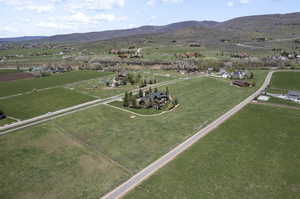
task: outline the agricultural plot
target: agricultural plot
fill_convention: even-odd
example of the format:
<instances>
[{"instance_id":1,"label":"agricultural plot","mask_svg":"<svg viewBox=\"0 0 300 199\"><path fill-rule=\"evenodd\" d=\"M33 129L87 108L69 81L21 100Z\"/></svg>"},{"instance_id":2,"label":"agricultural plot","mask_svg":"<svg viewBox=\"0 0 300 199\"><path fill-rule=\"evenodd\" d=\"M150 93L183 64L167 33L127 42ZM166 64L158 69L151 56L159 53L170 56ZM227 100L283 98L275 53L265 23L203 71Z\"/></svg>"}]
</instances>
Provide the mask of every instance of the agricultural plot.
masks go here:
<instances>
[{"instance_id":1,"label":"agricultural plot","mask_svg":"<svg viewBox=\"0 0 300 199\"><path fill-rule=\"evenodd\" d=\"M205 199L218 198L266 198L279 199L283 198L294 199L299 197L299 186L300 174L297 169L300 167L300 148L299 144L300 136L299 132L300 126L300 114L299 110L293 110L278 108L262 105L253 105L251 104L196 144L143 183L125 197L126 199L167 198L201 198Z\"/></svg>"},{"instance_id":2,"label":"agricultural plot","mask_svg":"<svg viewBox=\"0 0 300 199\"><path fill-rule=\"evenodd\" d=\"M131 118L132 114L104 105L71 114L43 124L0 137L0 160L5 163L1 165L0 173L1 177L0 182L0 198L72 198L98 198L112 189L177 145L223 113L238 103L253 92L257 88L247 88L243 89L230 86L227 82L219 81L210 78L202 77L179 82L169 86L170 93L174 94L179 100L180 106L172 112L156 117L139 117ZM257 85L261 85L267 72L261 71L256 73Z\"/></svg>"},{"instance_id":3,"label":"agricultural plot","mask_svg":"<svg viewBox=\"0 0 300 199\"><path fill-rule=\"evenodd\" d=\"M300 72L278 72L274 73L272 78L271 85L270 87L273 88L289 90L296 90L300 91Z\"/></svg>"},{"instance_id":4,"label":"agricultural plot","mask_svg":"<svg viewBox=\"0 0 300 199\"><path fill-rule=\"evenodd\" d=\"M74 72L70 72L61 74L57 74L52 76L31 79L21 80L10 82L1 82L0 87L0 97L8 96L13 95L20 93L31 91L34 89L41 89L51 87L60 86L66 84L89 79L101 77L109 74L111 73L92 71L76 71Z\"/></svg>"},{"instance_id":5,"label":"agricultural plot","mask_svg":"<svg viewBox=\"0 0 300 199\"><path fill-rule=\"evenodd\" d=\"M12 98L4 99L0 99L0 110L2 110L8 115L12 117L17 118L22 120L27 119L54 111L72 106L82 103L90 101L95 99L95 98L88 96L63 88L52 88L54 89L42 90L44 91L35 92L18 96Z\"/></svg>"}]
</instances>

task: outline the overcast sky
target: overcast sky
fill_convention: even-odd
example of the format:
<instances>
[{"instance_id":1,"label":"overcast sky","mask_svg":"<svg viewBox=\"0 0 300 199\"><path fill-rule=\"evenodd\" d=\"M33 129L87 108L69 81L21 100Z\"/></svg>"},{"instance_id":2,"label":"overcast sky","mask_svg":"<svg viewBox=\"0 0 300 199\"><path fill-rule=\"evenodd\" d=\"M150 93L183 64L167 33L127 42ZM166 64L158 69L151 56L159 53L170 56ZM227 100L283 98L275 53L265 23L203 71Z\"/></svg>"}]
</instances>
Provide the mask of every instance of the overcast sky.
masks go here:
<instances>
[{"instance_id":1,"label":"overcast sky","mask_svg":"<svg viewBox=\"0 0 300 199\"><path fill-rule=\"evenodd\" d=\"M299 0L0 0L0 37L10 37L36 35L50 35L81 32L99 31L113 29L120 29L136 27L144 25L163 25L175 22L190 20L211 20L222 21L240 16L263 14L278 13L300 12L300 5Z\"/></svg>"}]
</instances>

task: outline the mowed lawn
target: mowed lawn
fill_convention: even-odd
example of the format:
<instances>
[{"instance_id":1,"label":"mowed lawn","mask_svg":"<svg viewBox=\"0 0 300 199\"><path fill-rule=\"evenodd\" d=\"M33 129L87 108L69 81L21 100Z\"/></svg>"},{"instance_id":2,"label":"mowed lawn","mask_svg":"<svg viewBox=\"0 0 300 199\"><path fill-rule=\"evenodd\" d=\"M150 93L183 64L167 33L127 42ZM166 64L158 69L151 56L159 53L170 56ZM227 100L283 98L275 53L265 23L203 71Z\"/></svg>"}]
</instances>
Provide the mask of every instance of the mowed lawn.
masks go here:
<instances>
[{"instance_id":1,"label":"mowed lawn","mask_svg":"<svg viewBox=\"0 0 300 199\"><path fill-rule=\"evenodd\" d=\"M141 117L131 118L132 114L112 108L106 105L102 105L68 115L40 125L0 137L0 161L5 163L0 167L0 198L67 198L98 198L112 189L189 137L251 94L256 88L239 88L232 86L227 82L204 77L179 82L169 86L169 91L179 99L180 106L172 112L156 117ZM257 73L257 86L263 82L266 72L261 71ZM82 158L84 154L88 161Z\"/></svg>"},{"instance_id":2,"label":"mowed lawn","mask_svg":"<svg viewBox=\"0 0 300 199\"><path fill-rule=\"evenodd\" d=\"M125 199L155 199L176 198L180 199L184 198L189 199L212 199L227 198L234 199L247 198L251 199L255 198L274 199L295 199L300 197L300 174L299 170L300 166L300 111L287 109L278 108L262 105L254 105L250 104L244 109L228 121L212 132L155 174L127 195Z\"/></svg>"},{"instance_id":3,"label":"mowed lawn","mask_svg":"<svg viewBox=\"0 0 300 199\"><path fill-rule=\"evenodd\" d=\"M26 94L6 99L0 99L0 110L3 110L6 115L19 119L29 119L36 116L39 116L46 113L51 112L86 102L94 100L95 98L88 96L63 88L52 88L54 89L49 89L37 92L34 92L30 94Z\"/></svg>"},{"instance_id":4,"label":"mowed lawn","mask_svg":"<svg viewBox=\"0 0 300 199\"><path fill-rule=\"evenodd\" d=\"M271 83L270 87L273 88L284 89L300 91L300 72L275 72L272 77Z\"/></svg>"},{"instance_id":5,"label":"mowed lawn","mask_svg":"<svg viewBox=\"0 0 300 199\"><path fill-rule=\"evenodd\" d=\"M10 82L1 82L0 87L0 97L13 95L26 92L31 91L34 89L41 89L51 87L60 86L65 84L72 83L78 81L84 80L101 77L112 73L107 72L87 71L86 71L72 71L74 72L69 72L58 74L53 75L51 76L38 78L30 79L19 80Z\"/></svg>"}]
</instances>

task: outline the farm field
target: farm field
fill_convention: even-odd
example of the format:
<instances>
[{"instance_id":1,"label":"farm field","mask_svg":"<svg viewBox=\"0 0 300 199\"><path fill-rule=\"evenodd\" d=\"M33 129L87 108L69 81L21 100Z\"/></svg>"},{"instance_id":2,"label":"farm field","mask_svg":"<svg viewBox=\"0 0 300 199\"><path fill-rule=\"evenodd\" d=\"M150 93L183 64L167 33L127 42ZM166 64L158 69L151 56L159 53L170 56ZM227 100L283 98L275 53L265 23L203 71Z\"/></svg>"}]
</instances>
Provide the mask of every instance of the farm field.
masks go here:
<instances>
[{"instance_id":1,"label":"farm field","mask_svg":"<svg viewBox=\"0 0 300 199\"><path fill-rule=\"evenodd\" d=\"M300 174L298 170L300 163L299 143L300 137L299 131L300 127L300 111L273 107L262 105L255 105L251 104L196 144L143 183L125 197L126 199L187 198L201 198L205 199L220 198L266 198L279 199L283 198L294 199L299 197L299 188Z\"/></svg>"},{"instance_id":2,"label":"farm field","mask_svg":"<svg viewBox=\"0 0 300 199\"><path fill-rule=\"evenodd\" d=\"M271 85L270 87L273 88L283 89L300 91L300 72L277 72L275 73L274 73L272 78Z\"/></svg>"},{"instance_id":3,"label":"farm field","mask_svg":"<svg viewBox=\"0 0 300 199\"><path fill-rule=\"evenodd\" d=\"M53 112L60 109L65 108L76 105L82 103L94 100L95 98L88 96L63 88L52 88L54 89L49 89L37 92L22 95L11 98L5 99L0 99L0 110L2 110L8 115L12 117L17 118L22 120L27 119L51 112Z\"/></svg>"},{"instance_id":4,"label":"farm field","mask_svg":"<svg viewBox=\"0 0 300 199\"><path fill-rule=\"evenodd\" d=\"M23 80L19 80L11 82L1 82L0 87L0 97L8 96L13 95L20 93L31 91L34 89L41 89L51 87L60 86L66 84L89 79L101 77L112 73L105 72L87 71L75 71L73 72L69 72L61 74L59 74L47 77L38 78Z\"/></svg>"},{"instance_id":5,"label":"farm field","mask_svg":"<svg viewBox=\"0 0 300 199\"><path fill-rule=\"evenodd\" d=\"M132 114L102 105L59 118L40 125L0 137L0 161L6 163L1 165L0 174L0 187L0 198L72 198L98 198L164 154L229 109L250 95L256 88L238 88L231 86L226 82L204 77L179 82L169 86L169 91L179 99L180 106L172 112L156 117L138 117L131 119ZM256 71L257 86L261 85L266 75L264 71Z\"/></svg>"}]
</instances>

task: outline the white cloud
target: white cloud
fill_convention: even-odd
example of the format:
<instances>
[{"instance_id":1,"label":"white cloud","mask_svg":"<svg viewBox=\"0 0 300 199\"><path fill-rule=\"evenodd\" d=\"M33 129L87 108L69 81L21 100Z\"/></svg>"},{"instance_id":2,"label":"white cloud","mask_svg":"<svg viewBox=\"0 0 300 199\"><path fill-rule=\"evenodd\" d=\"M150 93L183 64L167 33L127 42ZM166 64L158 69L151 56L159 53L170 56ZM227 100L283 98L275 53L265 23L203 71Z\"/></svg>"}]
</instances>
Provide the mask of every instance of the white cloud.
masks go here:
<instances>
[{"instance_id":1,"label":"white cloud","mask_svg":"<svg viewBox=\"0 0 300 199\"><path fill-rule=\"evenodd\" d=\"M52 22L41 22L36 25L36 26L41 28L45 28L58 29L68 29L71 27L66 25L65 25Z\"/></svg>"},{"instance_id":2,"label":"white cloud","mask_svg":"<svg viewBox=\"0 0 300 199\"><path fill-rule=\"evenodd\" d=\"M123 7L125 4L125 0L70 0L67 4L67 9L77 10L81 9L86 10L109 10L115 7Z\"/></svg>"},{"instance_id":3,"label":"white cloud","mask_svg":"<svg viewBox=\"0 0 300 199\"><path fill-rule=\"evenodd\" d=\"M103 13L95 15L90 16L81 12L77 12L77 13L72 14L74 15L64 17L65 21L72 23L76 23L91 24L96 24L100 22L107 21L105 22L119 21L123 21L127 20L127 17L123 16L122 17L118 17L113 14L109 13Z\"/></svg>"},{"instance_id":4,"label":"white cloud","mask_svg":"<svg viewBox=\"0 0 300 199\"><path fill-rule=\"evenodd\" d=\"M185 0L161 0L162 2L167 3L180 3L184 1Z\"/></svg>"},{"instance_id":5,"label":"white cloud","mask_svg":"<svg viewBox=\"0 0 300 199\"><path fill-rule=\"evenodd\" d=\"M50 4L52 3L42 4L38 2L26 0L0 0L0 3L2 3L6 5L11 6L18 10L27 10L34 11L39 13L46 12L50 11L54 9L54 5Z\"/></svg>"},{"instance_id":6,"label":"white cloud","mask_svg":"<svg viewBox=\"0 0 300 199\"><path fill-rule=\"evenodd\" d=\"M18 7L16 8L19 10L26 10L35 11L39 13L48 12L54 9L54 6L49 4L47 5L26 5Z\"/></svg>"},{"instance_id":7,"label":"white cloud","mask_svg":"<svg viewBox=\"0 0 300 199\"><path fill-rule=\"evenodd\" d=\"M228 1L227 4L228 7L233 7L234 6L234 2L232 1Z\"/></svg>"},{"instance_id":8,"label":"white cloud","mask_svg":"<svg viewBox=\"0 0 300 199\"><path fill-rule=\"evenodd\" d=\"M241 5L242 4L246 4L250 3L250 0L240 0Z\"/></svg>"},{"instance_id":9,"label":"white cloud","mask_svg":"<svg viewBox=\"0 0 300 199\"><path fill-rule=\"evenodd\" d=\"M156 4L156 0L148 0L146 3L146 5L150 6L154 6Z\"/></svg>"}]
</instances>

